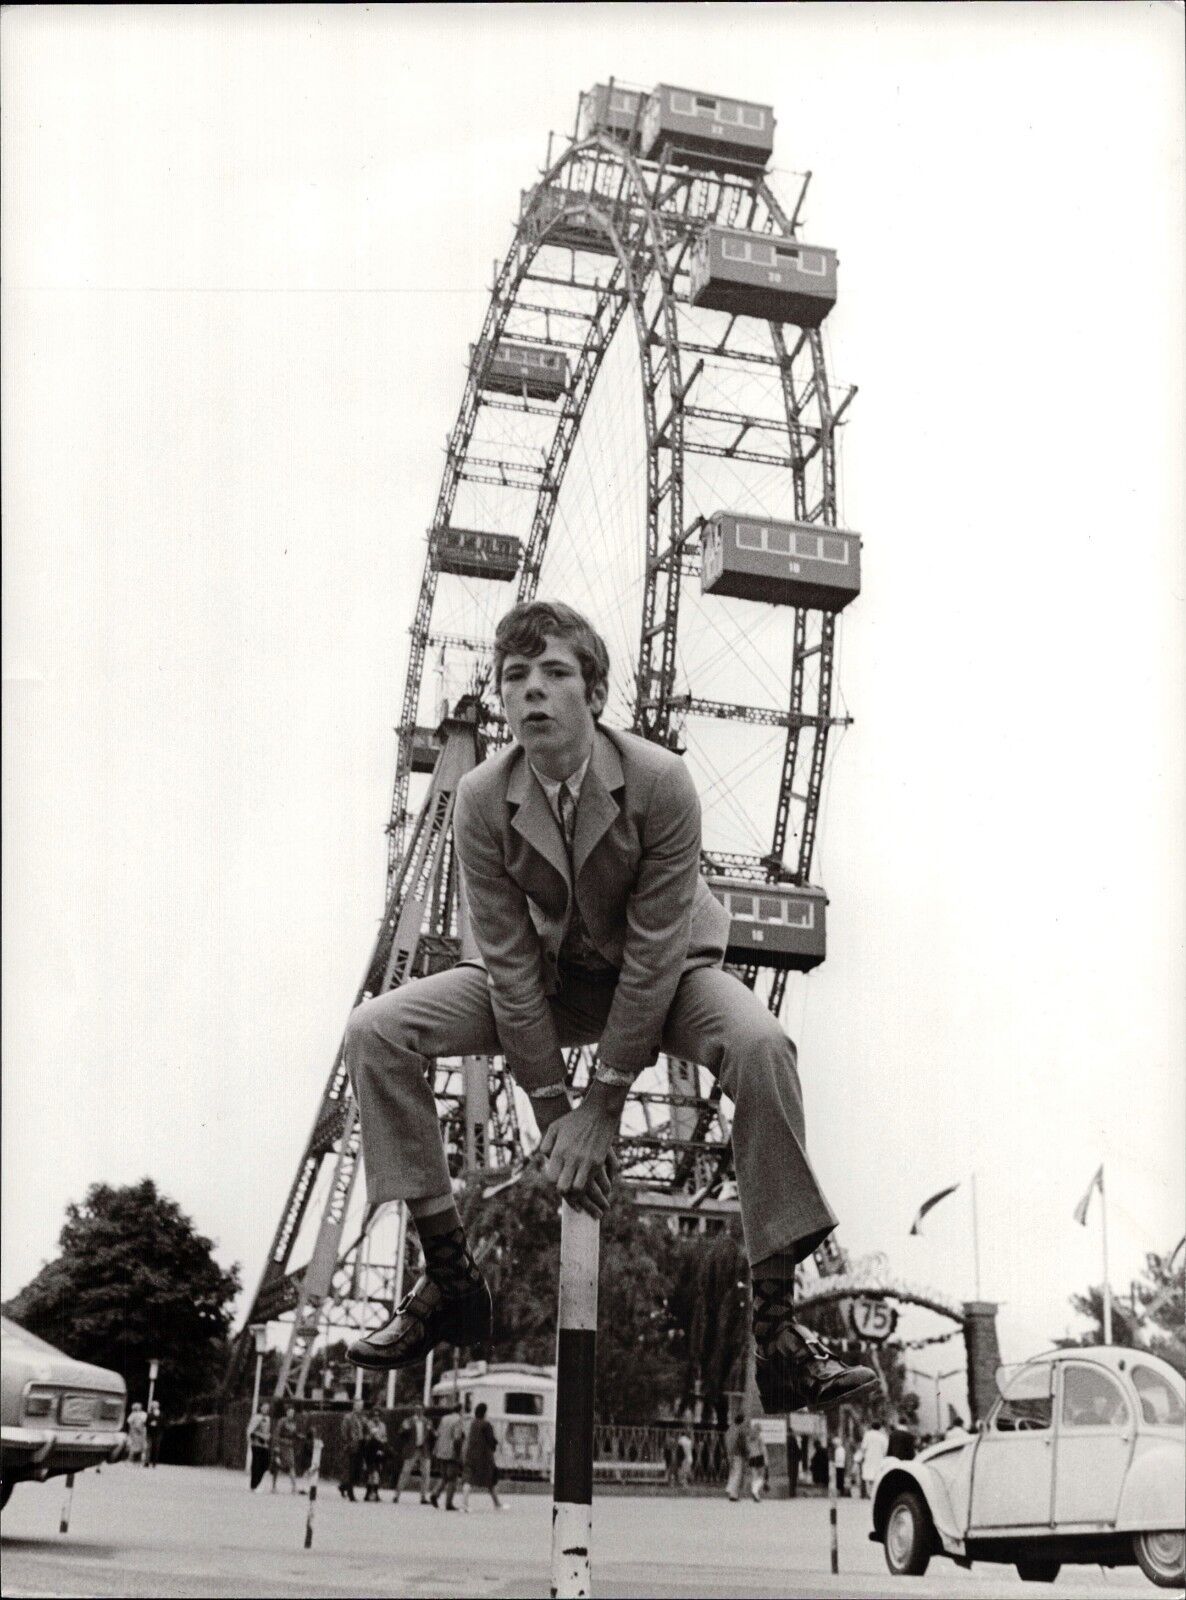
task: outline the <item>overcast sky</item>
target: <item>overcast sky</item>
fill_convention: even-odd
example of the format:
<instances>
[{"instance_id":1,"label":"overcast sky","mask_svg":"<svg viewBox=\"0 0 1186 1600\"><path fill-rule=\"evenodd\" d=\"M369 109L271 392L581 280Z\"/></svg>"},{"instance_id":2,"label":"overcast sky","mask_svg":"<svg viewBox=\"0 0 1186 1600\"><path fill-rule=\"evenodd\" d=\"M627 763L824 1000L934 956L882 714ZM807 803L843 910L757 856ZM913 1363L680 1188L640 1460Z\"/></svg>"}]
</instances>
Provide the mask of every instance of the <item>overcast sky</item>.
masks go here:
<instances>
[{"instance_id":1,"label":"overcast sky","mask_svg":"<svg viewBox=\"0 0 1186 1600\"><path fill-rule=\"evenodd\" d=\"M782 193L809 167L808 236L841 251L840 302L827 327L833 370L861 387L844 438L841 519L864 535L865 590L843 620L839 687L855 721L836 751L815 866L831 897L829 961L794 987L784 1021L799 1040L813 1154L851 1253L882 1251L902 1277L963 1297L973 1291L967 1183L909 1240L912 1213L933 1190L978 1172L983 1294L1000 1302L1004 1355L1019 1360L1074 1323L1066 1297L1099 1275L1098 1211L1084 1230L1070 1216L1099 1162L1107 1163L1114 1286L1181 1235L1184 1023L1183 114L1180 6L17 7L3 14L4 844L4 1294L53 1255L64 1206L94 1182L154 1177L255 1283L381 912L387 819L406 642L443 456L495 259L555 131L571 129L578 91L599 79L681 83L774 105Z\"/></svg>"}]
</instances>

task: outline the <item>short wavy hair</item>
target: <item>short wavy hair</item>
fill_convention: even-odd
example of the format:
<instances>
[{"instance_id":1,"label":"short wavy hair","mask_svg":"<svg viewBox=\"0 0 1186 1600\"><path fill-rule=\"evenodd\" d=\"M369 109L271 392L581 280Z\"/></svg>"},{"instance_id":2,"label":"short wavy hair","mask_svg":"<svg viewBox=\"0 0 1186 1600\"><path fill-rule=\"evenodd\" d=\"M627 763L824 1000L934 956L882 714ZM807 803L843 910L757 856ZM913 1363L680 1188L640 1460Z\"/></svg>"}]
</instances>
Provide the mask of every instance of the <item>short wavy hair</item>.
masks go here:
<instances>
[{"instance_id":1,"label":"short wavy hair","mask_svg":"<svg viewBox=\"0 0 1186 1600\"><path fill-rule=\"evenodd\" d=\"M497 625L494 641L494 683L500 694L503 667L508 654L533 657L543 654L548 637L559 638L572 649L580 664L588 702L595 690L608 685L609 657L605 642L583 615L560 601L531 601L518 604L502 617Z\"/></svg>"}]
</instances>

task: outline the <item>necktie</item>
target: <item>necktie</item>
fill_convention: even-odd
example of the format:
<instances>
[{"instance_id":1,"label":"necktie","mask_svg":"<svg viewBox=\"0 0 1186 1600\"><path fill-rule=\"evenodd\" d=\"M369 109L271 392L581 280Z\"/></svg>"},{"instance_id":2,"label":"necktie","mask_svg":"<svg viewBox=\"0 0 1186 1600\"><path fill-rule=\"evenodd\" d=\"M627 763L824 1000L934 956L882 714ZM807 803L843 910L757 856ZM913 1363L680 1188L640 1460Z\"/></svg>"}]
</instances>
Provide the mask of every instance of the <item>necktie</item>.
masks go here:
<instances>
[{"instance_id":1,"label":"necktie","mask_svg":"<svg viewBox=\"0 0 1186 1600\"><path fill-rule=\"evenodd\" d=\"M558 795L558 806L561 829L572 869L576 816L576 802L566 783L562 783Z\"/></svg>"}]
</instances>

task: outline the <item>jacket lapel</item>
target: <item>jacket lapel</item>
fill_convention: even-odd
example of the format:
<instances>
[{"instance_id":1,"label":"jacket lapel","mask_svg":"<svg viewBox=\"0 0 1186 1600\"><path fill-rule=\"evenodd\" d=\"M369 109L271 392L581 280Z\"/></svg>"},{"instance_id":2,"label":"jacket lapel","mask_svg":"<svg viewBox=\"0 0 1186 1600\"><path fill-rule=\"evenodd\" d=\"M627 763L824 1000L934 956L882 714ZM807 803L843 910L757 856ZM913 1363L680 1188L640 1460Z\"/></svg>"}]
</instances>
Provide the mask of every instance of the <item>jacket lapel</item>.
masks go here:
<instances>
[{"instance_id":1,"label":"jacket lapel","mask_svg":"<svg viewBox=\"0 0 1186 1600\"><path fill-rule=\"evenodd\" d=\"M620 808L613 794L624 787L624 777L618 752L610 738L602 730L596 729L590 764L581 791L576 817L574 844L575 873L578 878L585 863L602 838L618 817Z\"/></svg>"},{"instance_id":2,"label":"jacket lapel","mask_svg":"<svg viewBox=\"0 0 1186 1600\"><path fill-rule=\"evenodd\" d=\"M567 854L557 821L540 786L535 780L525 756L521 752L509 778L506 795L507 804L512 808L511 825L527 842L553 866L571 892Z\"/></svg>"}]
</instances>

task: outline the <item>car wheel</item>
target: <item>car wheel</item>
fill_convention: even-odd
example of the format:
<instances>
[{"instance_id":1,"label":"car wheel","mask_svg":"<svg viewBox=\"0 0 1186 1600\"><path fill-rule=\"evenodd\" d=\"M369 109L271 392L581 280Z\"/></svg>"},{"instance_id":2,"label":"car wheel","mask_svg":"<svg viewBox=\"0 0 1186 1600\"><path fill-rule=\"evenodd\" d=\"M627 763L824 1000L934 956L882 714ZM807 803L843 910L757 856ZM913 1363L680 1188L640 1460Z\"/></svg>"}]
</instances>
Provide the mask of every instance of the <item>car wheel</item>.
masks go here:
<instances>
[{"instance_id":1,"label":"car wheel","mask_svg":"<svg viewBox=\"0 0 1186 1600\"><path fill-rule=\"evenodd\" d=\"M930 1562L933 1530L929 1513L922 1496L913 1490L907 1490L897 1495L891 1503L886 1523L884 1545L887 1565L894 1575L923 1575Z\"/></svg>"},{"instance_id":2,"label":"car wheel","mask_svg":"<svg viewBox=\"0 0 1186 1600\"><path fill-rule=\"evenodd\" d=\"M1154 1584L1160 1587L1180 1587L1186 1575L1186 1537L1181 1531L1140 1532L1133 1537L1134 1552L1141 1569Z\"/></svg>"},{"instance_id":3,"label":"car wheel","mask_svg":"<svg viewBox=\"0 0 1186 1600\"><path fill-rule=\"evenodd\" d=\"M1019 1578L1025 1581L1053 1583L1061 1570L1061 1563L1054 1559L1034 1556L1016 1561L1016 1568Z\"/></svg>"}]
</instances>

